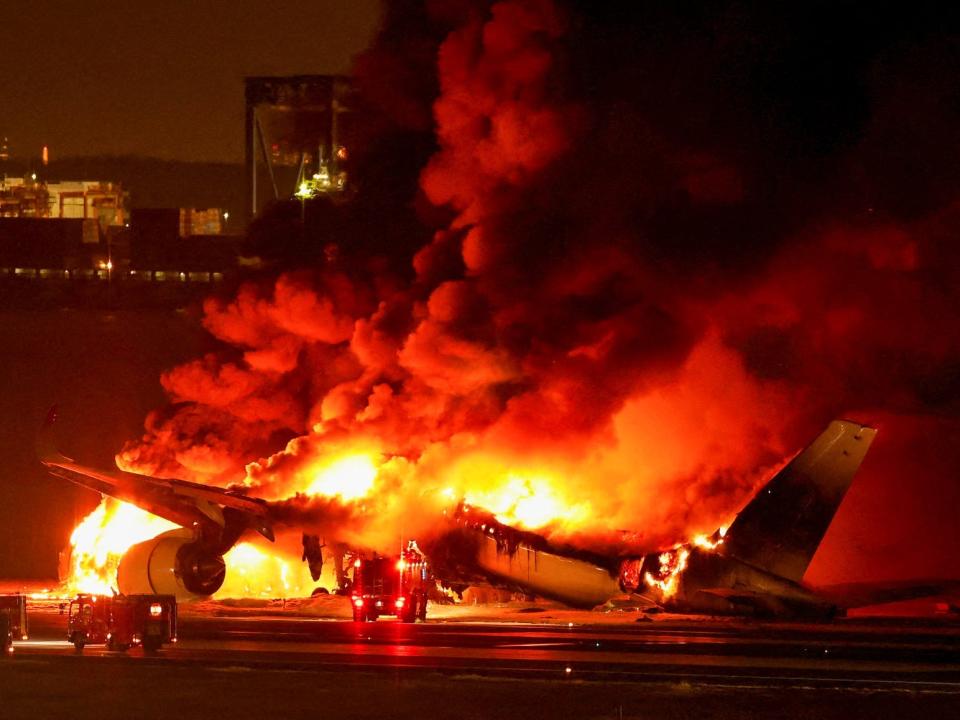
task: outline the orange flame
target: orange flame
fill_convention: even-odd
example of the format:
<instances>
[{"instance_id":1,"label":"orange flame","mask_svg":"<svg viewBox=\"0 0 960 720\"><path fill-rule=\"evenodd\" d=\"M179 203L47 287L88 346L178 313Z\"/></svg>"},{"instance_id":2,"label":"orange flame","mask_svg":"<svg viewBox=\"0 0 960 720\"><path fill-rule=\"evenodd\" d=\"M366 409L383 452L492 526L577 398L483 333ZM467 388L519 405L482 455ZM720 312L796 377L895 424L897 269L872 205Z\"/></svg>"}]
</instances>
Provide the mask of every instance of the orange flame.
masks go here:
<instances>
[{"instance_id":1,"label":"orange flame","mask_svg":"<svg viewBox=\"0 0 960 720\"><path fill-rule=\"evenodd\" d=\"M469 504L484 508L493 514L499 523L533 530L557 523L572 527L590 518L590 506L586 503L574 504L567 502L557 482L544 474L526 477L511 473L501 478L490 488L466 493L465 499Z\"/></svg>"},{"instance_id":2,"label":"orange flame","mask_svg":"<svg viewBox=\"0 0 960 720\"><path fill-rule=\"evenodd\" d=\"M74 529L70 539L70 566L66 582L69 591L97 594L110 594L116 591L116 572L123 554L133 545L144 541L178 526L128 503L106 498Z\"/></svg>"},{"instance_id":3,"label":"orange flame","mask_svg":"<svg viewBox=\"0 0 960 720\"><path fill-rule=\"evenodd\" d=\"M688 545L679 545L668 551L661 553L658 558L659 567L656 573L647 572L644 576L645 583L650 587L660 590L664 599L670 598L677 592L682 574L687 568L690 552ZM713 551L723 544L728 527L724 524L712 536L702 535L696 535L688 544L708 551Z\"/></svg>"},{"instance_id":4,"label":"orange flame","mask_svg":"<svg viewBox=\"0 0 960 720\"><path fill-rule=\"evenodd\" d=\"M83 593L110 594L117 592L117 569L125 552L133 545L150 539L178 526L130 504L107 498L77 525L70 538L70 564L63 590L69 594ZM294 556L275 546L267 549L245 542L237 545L224 556L227 569L225 585L215 594L217 598L261 597L269 598L307 597L316 584L310 576L309 569Z\"/></svg>"},{"instance_id":5,"label":"orange flame","mask_svg":"<svg viewBox=\"0 0 960 720\"><path fill-rule=\"evenodd\" d=\"M421 482L404 483L404 487L416 487L416 498L400 502L396 487L387 478L393 473L410 471L414 467L401 458L386 458L378 452L355 445L326 454L307 456L289 467L272 459L265 462L251 482L264 495L280 499L296 495L335 497L346 503L368 503L376 497L377 513L408 513L412 507L429 513L423 498L434 495L442 506L460 499L486 510L505 525L536 531L546 528L564 531L586 529L598 522L590 502L572 499L562 472L543 467L513 465L501 458L468 454ZM124 502L107 499L77 526L71 538L71 562L66 584L71 592L107 593L116 591L116 572L122 556L130 547L177 526ZM316 585L297 552L269 544L242 542L224 556L227 567L226 582L215 598L285 598L307 596ZM668 597L676 593L681 575L688 564L689 549L678 547L661 555L659 570L645 573L644 581ZM712 536L695 536L692 545L712 550L723 542L724 528ZM334 585L333 577L324 580L328 588Z\"/></svg>"},{"instance_id":6,"label":"orange flame","mask_svg":"<svg viewBox=\"0 0 960 720\"><path fill-rule=\"evenodd\" d=\"M668 598L674 595L678 589L680 577L687 566L690 551L683 546L660 554L658 559L659 563L659 569L656 576L649 572L645 574L644 579L648 586L656 588L660 590L664 598Z\"/></svg>"},{"instance_id":7,"label":"orange flame","mask_svg":"<svg viewBox=\"0 0 960 720\"><path fill-rule=\"evenodd\" d=\"M309 596L317 583L313 581L306 565L301 562L299 556L288 556L275 546L266 547L248 542L241 542L224 555L227 570L224 584L214 598L288 598Z\"/></svg>"},{"instance_id":8,"label":"orange flame","mask_svg":"<svg viewBox=\"0 0 960 720\"><path fill-rule=\"evenodd\" d=\"M727 526L722 526L713 536L701 535L697 535L691 540L692 544L706 550L714 550L718 547L723 544L727 530Z\"/></svg>"},{"instance_id":9,"label":"orange flame","mask_svg":"<svg viewBox=\"0 0 960 720\"><path fill-rule=\"evenodd\" d=\"M343 500L355 500L367 496L373 488L378 474L378 468L372 456L365 454L355 454L345 456L314 469L314 478L305 491L307 495L339 496Z\"/></svg>"}]
</instances>

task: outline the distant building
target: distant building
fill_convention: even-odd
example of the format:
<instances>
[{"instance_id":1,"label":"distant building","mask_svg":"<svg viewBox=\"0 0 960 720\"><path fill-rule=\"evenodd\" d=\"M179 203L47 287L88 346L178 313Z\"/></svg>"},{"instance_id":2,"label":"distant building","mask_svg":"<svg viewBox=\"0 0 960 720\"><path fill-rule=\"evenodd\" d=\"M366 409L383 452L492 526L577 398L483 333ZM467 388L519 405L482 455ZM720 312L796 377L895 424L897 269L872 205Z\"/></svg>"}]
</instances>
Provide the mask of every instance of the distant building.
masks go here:
<instances>
[{"instance_id":1,"label":"distant building","mask_svg":"<svg viewBox=\"0 0 960 720\"><path fill-rule=\"evenodd\" d=\"M103 280L128 285L146 282L208 283L220 281L237 271L244 237L223 234L223 212L218 209L203 210L171 208L133 210L127 223L120 225L104 223L103 219L107 205L93 205L86 206L102 209L92 217L44 217L20 215L0 217L0 280ZM83 206L67 203L73 196L60 193L60 200L67 212L80 215ZM89 201L97 193L86 192L85 199Z\"/></svg>"},{"instance_id":2,"label":"distant building","mask_svg":"<svg viewBox=\"0 0 960 720\"><path fill-rule=\"evenodd\" d=\"M125 225L129 219L129 195L117 183L98 181L71 181L47 183L37 179L35 175L22 178L3 178L0 182L0 216L45 219L96 219L102 227Z\"/></svg>"},{"instance_id":3,"label":"distant building","mask_svg":"<svg viewBox=\"0 0 960 720\"><path fill-rule=\"evenodd\" d=\"M349 118L353 91L350 79L342 76L300 75L279 77L249 77L245 79L247 210L251 218L259 214L270 202L297 197L303 199L321 193L342 191L346 185L346 162L353 137Z\"/></svg>"},{"instance_id":4,"label":"distant building","mask_svg":"<svg viewBox=\"0 0 960 720\"><path fill-rule=\"evenodd\" d=\"M49 197L45 186L32 178L4 178L0 183L0 217L47 218L49 210Z\"/></svg>"},{"instance_id":5,"label":"distant building","mask_svg":"<svg viewBox=\"0 0 960 720\"><path fill-rule=\"evenodd\" d=\"M123 226L129 222L129 195L117 184L111 182L89 181L66 181L45 185L49 195L48 208L48 216L58 218L73 218L98 219L102 227L113 226Z\"/></svg>"}]
</instances>

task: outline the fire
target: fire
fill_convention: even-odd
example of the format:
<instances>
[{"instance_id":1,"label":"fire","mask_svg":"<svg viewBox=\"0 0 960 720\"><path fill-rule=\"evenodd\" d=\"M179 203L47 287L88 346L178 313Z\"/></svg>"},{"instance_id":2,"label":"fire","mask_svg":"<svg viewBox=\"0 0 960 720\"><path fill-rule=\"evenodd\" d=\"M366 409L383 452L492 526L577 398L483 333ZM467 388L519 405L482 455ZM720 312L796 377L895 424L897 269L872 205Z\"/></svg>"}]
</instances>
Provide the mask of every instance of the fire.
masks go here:
<instances>
[{"instance_id":1,"label":"fire","mask_svg":"<svg viewBox=\"0 0 960 720\"><path fill-rule=\"evenodd\" d=\"M645 574L644 579L648 586L658 588L665 598L671 597L677 591L681 574L686 569L690 551L683 546L660 554L658 558L659 564L659 569L656 576L649 572Z\"/></svg>"},{"instance_id":2,"label":"fire","mask_svg":"<svg viewBox=\"0 0 960 720\"><path fill-rule=\"evenodd\" d=\"M353 454L338 459L327 465L315 470L312 482L305 491L307 495L338 496L347 501L360 499L368 495L373 487L379 471L373 457L367 454Z\"/></svg>"},{"instance_id":3,"label":"fire","mask_svg":"<svg viewBox=\"0 0 960 720\"><path fill-rule=\"evenodd\" d=\"M645 583L650 587L659 589L665 599L674 595L679 587L680 578L687 567L690 554L689 545L680 545L662 553L658 557L659 568L655 574L650 572L645 573L644 578ZM704 550L713 551L723 544L728 527L724 524L712 535L695 535L689 544Z\"/></svg>"},{"instance_id":4,"label":"fire","mask_svg":"<svg viewBox=\"0 0 960 720\"><path fill-rule=\"evenodd\" d=\"M691 542L696 546L706 550L714 550L718 547L723 544L727 529L727 526L722 526L713 536L701 535L696 535Z\"/></svg>"},{"instance_id":5,"label":"fire","mask_svg":"<svg viewBox=\"0 0 960 720\"><path fill-rule=\"evenodd\" d=\"M106 499L76 527L71 538L70 565L65 577L66 591L110 594L117 591L117 569L124 554L132 546L178 526L127 503ZM296 553L275 545L263 546L242 542L225 554L226 572L225 584L214 596L221 598L256 597L275 598L300 597L309 595L316 584L312 579L308 567L300 561L298 544ZM312 462L297 473L296 481L304 495L336 496L345 501L358 501L369 495L374 487L380 470L378 457L374 452L359 451L354 447L350 452Z\"/></svg>"},{"instance_id":6,"label":"fire","mask_svg":"<svg viewBox=\"0 0 960 720\"><path fill-rule=\"evenodd\" d=\"M175 524L151 514L133 505L107 498L74 529L70 539L70 565L66 579L69 591L99 594L109 594L116 591L116 572L122 556L131 546L177 527Z\"/></svg>"},{"instance_id":7,"label":"fire","mask_svg":"<svg viewBox=\"0 0 960 720\"><path fill-rule=\"evenodd\" d=\"M64 580L64 591L70 594L80 593L109 594L117 592L117 569L124 554L130 547L179 526L130 504L107 498L73 530L70 541L70 565ZM279 548L263 549L245 541L237 545L224 556L227 569L225 585L214 596L220 598L257 597L274 598L302 597L309 595L315 585L306 566L299 561L299 556L287 555Z\"/></svg>"},{"instance_id":8,"label":"fire","mask_svg":"<svg viewBox=\"0 0 960 720\"><path fill-rule=\"evenodd\" d=\"M588 504L570 504L563 497L556 482L544 475L525 477L515 474L508 474L498 486L486 491L468 493L465 499L468 503L482 507L494 514L497 521L507 525L514 525L532 529L538 529L554 522L560 522L566 525L575 525L587 519L590 514Z\"/></svg>"},{"instance_id":9,"label":"fire","mask_svg":"<svg viewBox=\"0 0 960 720\"><path fill-rule=\"evenodd\" d=\"M274 547L266 549L249 542L243 542L238 544L224 556L227 570L224 584L214 597L219 598L243 598L252 597L275 598L285 598L309 596L315 584L310 576L308 568L299 561L299 557L285 557Z\"/></svg>"},{"instance_id":10,"label":"fire","mask_svg":"<svg viewBox=\"0 0 960 720\"><path fill-rule=\"evenodd\" d=\"M563 483L564 473L513 466L506 461L472 456L449 468L442 483L421 490L435 492L445 504L457 498L491 513L500 524L531 530L549 528L567 530L588 527L597 521L589 502L570 502L570 485ZM127 503L106 499L78 525L71 537L71 558L65 589L70 592L110 593L116 591L116 570L124 553L133 545L175 528L174 524ZM227 570L225 584L214 596L220 598L283 598L307 596L316 585L300 557L299 536L289 549L281 544L241 542L224 556ZM310 496L338 497L345 502L366 502L375 495L389 496L388 481L401 459L384 459L380 453L358 450L355 445L346 453L343 448L327 457L313 458L288 475L294 482L286 490ZM714 551L723 541L727 527L721 527L714 535L696 535L687 546L678 546L659 555L659 567L644 574L644 582L668 598L676 593L692 547ZM332 586L333 578L327 578L326 586Z\"/></svg>"},{"instance_id":11,"label":"fire","mask_svg":"<svg viewBox=\"0 0 960 720\"><path fill-rule=\"evenodd\" d=\"M569 473L557 466L545 463L531 464L528 459L509 458L491 453L468 453L450 465L443 474L446 483L438 488L441 497L449 500L458 497L471 505L481 508L493 514L498 522L531 530L537 530L552 526L568 530L581 528L594 520L593 509L589 502L571 500L571 487Z\"/></svg>"}]
</instances>

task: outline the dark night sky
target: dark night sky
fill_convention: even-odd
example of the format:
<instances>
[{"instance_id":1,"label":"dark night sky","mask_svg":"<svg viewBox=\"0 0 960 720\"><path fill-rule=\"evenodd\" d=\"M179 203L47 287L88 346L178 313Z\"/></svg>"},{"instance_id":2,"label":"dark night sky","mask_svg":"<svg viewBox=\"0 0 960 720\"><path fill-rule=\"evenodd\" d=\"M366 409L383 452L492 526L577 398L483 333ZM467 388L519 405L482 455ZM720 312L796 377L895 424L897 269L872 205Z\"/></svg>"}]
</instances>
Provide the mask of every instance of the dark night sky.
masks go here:
<instances>
[{"instance_id":1,"label":"dark night sky","mask_svg":"<svg viewBox=\"0 0 960 720\"><path fill-rule=\"evenodd\" d=\"M132 154L182 160L240 162L243 157L243 76L250 75L347 73L353 56L370 42L379 20L380 4L375 0L240 0L205 2L182 0L131 2L40 0L5 9L0 26L0 44L4 60L0 114L0 135L9 137L15 156L38 156L42 145L50 145L52 157Z\"/></svg>"}]
</instances>

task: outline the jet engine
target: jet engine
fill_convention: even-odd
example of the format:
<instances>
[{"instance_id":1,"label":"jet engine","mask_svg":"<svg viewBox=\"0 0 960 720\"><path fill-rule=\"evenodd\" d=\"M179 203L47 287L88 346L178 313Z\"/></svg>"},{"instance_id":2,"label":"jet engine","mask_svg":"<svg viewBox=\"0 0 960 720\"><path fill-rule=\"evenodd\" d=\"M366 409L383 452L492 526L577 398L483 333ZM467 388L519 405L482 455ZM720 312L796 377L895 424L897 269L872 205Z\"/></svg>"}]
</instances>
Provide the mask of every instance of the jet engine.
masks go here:
<instances>
[{"instance_id":1,"label":"jet engine","mask_svg":"<svg viewBox=\"0 0 960 720\"><path fill-rule=\"evenodd\" d=\"M123 557L118 567L117 578L119 591L123 594L174 594L179 601L212 595L222 586L225 578L225 563L222 555L201 545L190 530L180 528L166 532L150 540L132 546Z\"/></svg>"}]
</instances>

